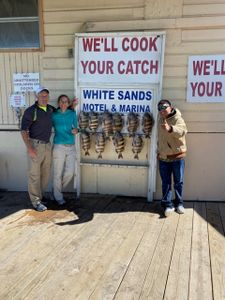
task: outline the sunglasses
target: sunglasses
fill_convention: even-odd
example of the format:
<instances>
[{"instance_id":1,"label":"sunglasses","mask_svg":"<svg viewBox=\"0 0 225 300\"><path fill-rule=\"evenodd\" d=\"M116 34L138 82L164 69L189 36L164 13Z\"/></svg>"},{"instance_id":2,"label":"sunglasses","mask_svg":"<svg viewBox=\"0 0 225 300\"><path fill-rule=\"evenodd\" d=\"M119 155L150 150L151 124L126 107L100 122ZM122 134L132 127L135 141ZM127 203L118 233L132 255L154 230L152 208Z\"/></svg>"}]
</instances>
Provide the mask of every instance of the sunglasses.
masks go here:
<instances>
[{"instance_id":1,"label":"sunglasses","mask_svg":"<svg viewBox=\"0 0 225 300\"><path fill-rule=\"evenodd\" d=\"M169 106L168 104L162 104L158 106L158 111L162 111L167 109Z\"/></svg>"}]
</instances>

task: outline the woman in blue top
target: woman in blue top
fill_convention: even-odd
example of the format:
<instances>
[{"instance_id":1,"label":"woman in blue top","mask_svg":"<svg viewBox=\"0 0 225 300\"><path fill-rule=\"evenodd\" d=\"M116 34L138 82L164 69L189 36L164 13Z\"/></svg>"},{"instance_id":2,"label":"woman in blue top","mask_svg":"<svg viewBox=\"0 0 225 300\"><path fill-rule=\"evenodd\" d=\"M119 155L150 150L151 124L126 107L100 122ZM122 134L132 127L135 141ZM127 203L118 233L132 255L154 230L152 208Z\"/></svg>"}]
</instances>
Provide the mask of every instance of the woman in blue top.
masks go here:
<instances>
[{"instance_id":1,"label":"woman in blue top","mask_svg":"<svg viewBox=\"0 0 225 300\"><path fill-rule=\"evenodd\" d=\"M55 133L53 144L54 144L53 151L53 192L55 200L61 205L65 203L62 192L65 187L69 184L75 174L75 136L78 132L77 125L77 120L76 111L69 109L70 103L70 98L66 95L60 95L58 98L58 108L53 114L53 125Z\"/></svg>"}]
</instances>

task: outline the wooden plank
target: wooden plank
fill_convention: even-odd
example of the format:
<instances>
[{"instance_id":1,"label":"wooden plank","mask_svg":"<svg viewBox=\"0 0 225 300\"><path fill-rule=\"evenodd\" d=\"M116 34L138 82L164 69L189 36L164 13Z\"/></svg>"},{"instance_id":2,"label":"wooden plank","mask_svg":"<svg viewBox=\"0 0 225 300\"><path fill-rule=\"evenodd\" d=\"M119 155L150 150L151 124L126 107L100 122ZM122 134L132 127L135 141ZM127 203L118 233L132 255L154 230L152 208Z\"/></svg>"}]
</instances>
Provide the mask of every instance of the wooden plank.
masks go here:
<instances>
[{"instance_id":1,"label":"wooden plank","mask_svg":"<svg viewBox=\"0 0 225 300\"><path fill-rule=\"evenodd\" d=\"M46 47L57 46L64 46L73 48L74 44L74 34L70 34L72 35L57 35L53 36L51 35L45 36L45 43Z\"/></svg>"},{"instance_id":2,"label":"wooden plank","mask_svg":"<svg viewBox=\"0 0 225 300\"><path fill-rule=\"evenodd\" d=\"M74 59L72 58L54 58L56 59L50 58L47 58L43 59L43 68L46 69L74 69Z\"/></svg>"},{"instance_id":3,"label":"wooden plank","mask_svg":"<svg viewBox=\"0 0 225 300\"><path fill-rule=\"evenodd\" d=\"M118 20L117 22L113 21L103 21L93 22L95 21L85 23L84 29L85 33L87 31L91 32L112 31L137 30L162 30L188 28L194 28L192 29L201 28L207 28L205 29L214 28L219 28L224 27L224 16L217 16L215 19L215 16L197 16L199 17L175 18L169 18L171 19L165 18L154 19L148 20L150 19L142 20L122 21Z\"/></svg>"},{"instance_id":4,"label":"wooden plank","mask_svg":"<svg viewBox=\"0 0 225 300\"><path fill-rule=\"evenodd\" d=\"M210 42L216 40L225 40L225 29L221 29L217 28L219 29L212 29L194 30L183 30L182 33L182 41L186 42L195 41L205 41Z\"/></svg>"},{"instance_id":5,"label":"wooden plank","mask_svg":"<svg viewBox=\"0 0 225 300\"><path fill-rule=\"evenodd\" d=\"M46 46L45 51L43 54L43 58L68 58L68 47L47 47Z\"/></svg>"},{"instance_id":6,"label":"wooden plank","mask_svg":"<svg viewBox=\"0 0 225 300\"><path fill-rule=\"evenodd\" d=\"M143 17L144 15L144 10L141 6L137 8L121 8L123 9L117 8L109 9L103 8L105 9L90 10L66 11L64 11L44 12L44 17L45 23L60 23L60 22L64 23L69 22L69 23L74 22L75 19L77 23L78 22L85 22L88 20L98 21L111 20L115 20L113 21L124 19L138 19Z\"/></svg>"},{"instance_id":7,"label":"wooden plank","mask_svg":"<svg viewBox=\"0 0 225 300\"><path fill-rule=\"evenodd\" d=\"M45 24L44 31L46 36L49 35L55 35L57 32L57 35L65 35L70 34L74 35L74 33L79 32L81 32L81 30L83 26L83 22L74 22L74 21L71 23L62 23L56 24L58 23L53 23ZM57 30L56 32L56 28L57 26Z\"/></svg>"},{"instance_id":8,"label":"wooden plank","mask_svg":"<svg viewBox=\"0 0 225 300\"><path fill-rule=\"evenodd\" d=\"M170 266L164 297L163 299L168 300L184 300L188 299L189 281L189 270L191 254L192 227L193 211L193 203L187 202L189 203L185 203L185 215L180 215L179 220L176 236L173 253Z\"/></svg>"},{"instance_id":9,"label":"wooden plank","mask_svg":"<svg viewBox=\"0 0 225 300\"><path fill-rule=\"evenodd\" d=\"M149 214L146 219L147 225L147 229L144 233L143 237L141 240L129 265L121 283L113 299L117 300L139 299L144 281L150 264L155 251L155 248L165 219L159 217L158 213L160 210L158 202L154 202L149 210Z\"/></svg>"},{"instance_id":10,"label":"wooden plank","mask_svg":"<svg viewBox=\"0 0 225 300\"><path fill-rule=\"evenodd\" d=\"M212 275L213 295L213 299L221 300L225 299L225 245L224 230L222 222L218 203L207 203L206 208L207 206L207 216L209 236L210 255Z\"/></svg>"},{"instance_id":11,"label":"wooden plank","mask_svg":"<svg viewBox=\"0 0 225 300\"><path fill-rule=\"evenodd\" d=\"M51 0L45 0L44 3L44 10L74 10L72 9L80 10L89 8L89 9L110 8L117 7L115 8L122 7L120 8L127 7L137 7L141 5L145 5L143 0L115 0L112 2L107 2L104 0L96 0L93 2L92 0L74 1L68 0L64 0L63 2L59 0L55 0L53 3Z\"/></svg>"},{"instance_id":12,"label":"wooden plank","mask_svg":"<svg viewBox=\"0 0 225 300\"><path fill-rule=\"evenodd\" d=\"M152 258L151 263L148 269L140 298L141 299L146 299L159 300L163 299L164 291L167 279L170 266L170 261L173 254L173 247L179 219L179 215L175 213L168 218L166 218L159 236L158 242L155 248L154 254Z\"/></svg>"},{"instance_id":13,"label":"wooden plank","mask_svg":"<svg viewBox=\"0 0 225 300\"><path fill-rule=\"evenodd\" d=\"M206 214L206 210L205 203L195 203L194 206L193 230L192 245L191 261L190 270L190 282L189 299L195 300L196 299L213 299L212 290L212 282L210 266L209 247L208 235Z\"/></svg>"},{"instance_id":14,"label":"wooden plank","mask_svg":"<svg viewBox=\"0 0 225 300\"><path fill-rule=\"evenodd\" d=\"M10 55L9 53L5 53L4 56L4 66L5 80L6 92L5 99L2 101L5 101L5 105L6 109L5 108L4 114L8 124L13 124L13 111L9 104L9 100L11 93L12 95L12 90L11 83L13 80L11 76L10 67ZM16 121L17 123L19 122L17 121Z\"/></svg>"},{"instance_id":15,"label":"wooden plank","mask_svg":"<svg viewBox=\"0 0 225 300\"><path fill-rule=\"evenodd\" d=\"M3 124L8 124L8 103L6 103L6 99L8 99L7 92L7 85L5 73L6 72L5 67L5 56L6 55L2 54L0 56L0 63L1 69L0 76L1 92L0 90L1 96L1 106L2 112L1 117L2 115L1 122Z\"/></svg>"},{"instance_id":16,"label":"wooden plank","mask_svg":"<svg viewBox=\"0 0 225 300\"><path fill-rule=\"evenodd\" d=\"M215 4L224 3L224 0L198 0L197 4ZM185 5L196 4L196 0L184 0L183 3Z\"/></svg>"},{"instance_id":17,"label":"wooden plank","mask_svg":"<svg viewBox=\"0 0 225 300\"><path fill-rule=\"evenodd\" d=\"M42 74L43 78L44 81L48 80L52 80L56 79L60 80L64 80L68 79L71 80L73 79L74 71L75 70L70 69L66 69L62 70L58 69L59 70L55 69L56 70L44 70Z\"/></svg>"},{"instance_id":18,"label":"wooden plank","mask_svg":"<svg viewBox=\"0 0 225 300\"><path fill-rule=\"evenodd\" d=\"M15 53L10 53L10 65L11 81L11 89L12 93L14 92L13 79L13 74L16 73L16 57ZM12 115L12 124L16 124L17 126L17 120L14 112Z\"/></svg>"},{"instance_id":19,"label":"wooden plank","mask_svg":"<svg viewBox=\"0 0 225 300\"><path fill-rule=\"evenodd\" d=\"M70 253L70 251L74 251L74 244L73 240L77 238L80 241L86 237L86 233L91 231L90 235L95 239L99 236L94 235L93 228L90 223L86 223L87 220L93 216L90 210L85 209L83 213L80 216L80 221L75 218L73 213L69 220L62 221L54 225L52 222L46 224L46 217L51 211L47 211L40 216L42 219L42 223L38 225L36 224L35 228L38 233L26 243L12 255L8 259L6 263L1 262L0 283L1 288L0 295L3 300L6 295L10 298L18 297L22 293L24 300L27 293L31 293L28 287L32 282L34 280L36 285L43 277L33 279L45 270L48 269L47 273L51 271L48 268L49 264L54 266L56 266L55 262L58 261L58 257L62 256L62 251L65 251L62 258L64 262L64 254L66 258ZM95 209L100 212L104 209L112 199L110 197L103 199L106 201L101 201L95 197L92 201L92 199L88 200L92 204L90 208ZM9 278L9 275L11 279L10 282L6 284L4 278ZM62 225L72 225L77 223L77 227L70 226L66 228ZM40 222L37 216L37 220L36 222ZM87 202L85 207L88 208ZM51 235L52 239L48 240ZM13 268L14 272L10 272ZM90 244L92 240L90 237ZM33 213L37 214L39 213L35 212ZM70 266L71 259L69 263Z\"/></svg>"},{"instance_id":20,"label":"wooden plank","mask_svg":"<svg viewBox=\"0 0 225 300\"><path fill-rule=\"evenodd\" d=\"M65 247L52 252L51 257L48 261L42 260L38 273L34 274L28 285L22 286L17 296L23 295L24 299L34 299L37 297L44 299L48 295L54 295L54 299L62 299L62 297L66 299L88 299L82 297L80 293L86 293L91 286L96 283L105 271L110 261L112 261L115 254L129 232L134 225L143 203L137 203L133 205L134 212L122 214L123 209L128 210L129 205L121 202L119 208L117 203L112 203L111 207L108 207L103 214L95 217L92 222L86 223L85 231L79 235L71 235L67 241ZM58 265L60 265L60 272L58 272ZM86 282L89 282L88 287ZM58 286L57 290L54 288ZM56 264L56 259L58 263Z\"/></svg>"},{"instance_id":21,"label":"wooden plank","mask_svg":"<svg viewBox=\"0 0 225 300\"><path fill-rule=\"evenodd\" d=\"M189 16L199 16L220 15L225 14L225 4L209 3L211 4L203 4L185 5L183 7L183 15L184 17Z\"/></svg>"}]
</instances>

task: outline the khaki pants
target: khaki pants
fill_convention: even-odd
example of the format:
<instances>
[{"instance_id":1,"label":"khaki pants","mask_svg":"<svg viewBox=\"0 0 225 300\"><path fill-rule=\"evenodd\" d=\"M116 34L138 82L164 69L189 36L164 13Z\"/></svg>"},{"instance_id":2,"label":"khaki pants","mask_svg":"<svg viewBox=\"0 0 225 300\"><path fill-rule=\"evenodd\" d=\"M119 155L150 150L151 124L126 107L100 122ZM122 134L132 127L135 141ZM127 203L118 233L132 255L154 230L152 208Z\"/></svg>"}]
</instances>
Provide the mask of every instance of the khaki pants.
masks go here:
<instances>
[{"instance_id":1,"label":"khaki pants","mask_svg":"<svg viewBox=\"0 0 225 300\"><path fill-rule=\"evenodd\" d=\"M52 149L52 145L50 143L44 144L38 143L37 141L33 140L32 141L33 147L36 149L37 153L37 157L34 159L29 158L28 184L28 191L30 198L31 201L34 207L42 200L43 194L48 184L51 172Z\"/></svg>"},{"instance_id":2,"label":"khaki pants","mask_svg":"<svg viewBox=\"0 0 225 300\"><path fill-rule=\"evenodd\" d=\"M56 144L53 149L53 189L54 197L56 201L59 201L63 199L63 195L62 192L65 187L69 184L72 179L74 175L75 163L75 156L76 154L74 145L70 145Z\"/></svg>"}]
</instances>

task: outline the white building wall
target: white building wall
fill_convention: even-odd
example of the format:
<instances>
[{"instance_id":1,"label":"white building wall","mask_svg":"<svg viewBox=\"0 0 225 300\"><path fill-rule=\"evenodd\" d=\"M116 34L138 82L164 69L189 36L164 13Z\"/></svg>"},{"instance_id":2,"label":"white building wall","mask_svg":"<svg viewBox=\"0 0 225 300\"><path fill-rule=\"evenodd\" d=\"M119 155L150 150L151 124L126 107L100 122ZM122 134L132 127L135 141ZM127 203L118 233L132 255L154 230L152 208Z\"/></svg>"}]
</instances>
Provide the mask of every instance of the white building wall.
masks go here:
<instances>
[{"instance_id":1,"label":"white building wall","mask_svg":"<svg viewBox=\"0 0 225 300\"><path fill-rule=\"evenodd\" d=\"M19 132L3 131L7 129L18 130L18 121L14 113L8 104L8 98L12 90L12 74L16 72L39 72L42 83L50 89L52 103L54 104L58 95L66 92L69 96L74 97L74 58L70 56L74 43L74 32L124 31L161 30L166 31L166 41L162 97L169 99L181 110L189 128L188 141L188 156L186 162L185 193L183 198L193 200L225 200L224 177L223 163L225 159L224 143L225 139L225 103L192 104L186 102L187 67L189 55L225 54L225 5L224 0L183 0L161 0L157 1L149 0L113 0L109 2L101 0L66 1L54 0L44 0L43 4L44 16L44 38L45 48L44 52L8 53L0 53L0 82L1 86L0 101L0 135L1 146L0 151L1 163L0 174L1 178L0 188L7 188L13 190L25 190L27 185L26 180L26 163L25 148L20 138ZM93 171L93 175L85 165L82 171L82 191L107 192L106 184L104 184L105 170L98 170L98 177ZM131 176L128 185L136 185L138 190L145 190L146 184L144 170L142 170L140 176L136 176L136 180ZM160 198L160 181L158 177L155 198ZM28 104L33 103L33 95L27 95ZM117 184L112 174L114 171L107 176L112 177L112 187Z\"/></svg>"}]
</instances>

